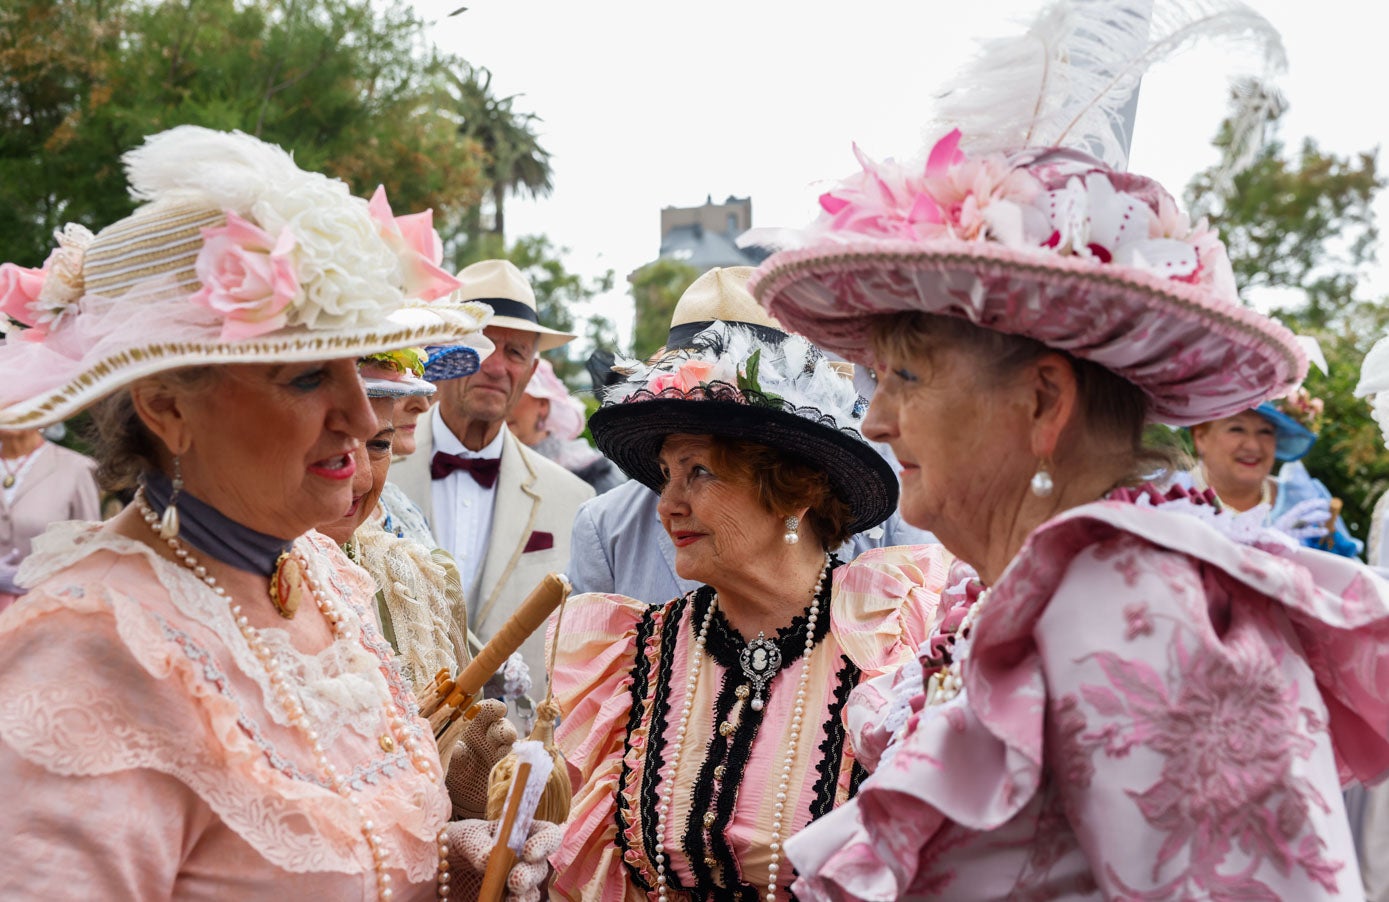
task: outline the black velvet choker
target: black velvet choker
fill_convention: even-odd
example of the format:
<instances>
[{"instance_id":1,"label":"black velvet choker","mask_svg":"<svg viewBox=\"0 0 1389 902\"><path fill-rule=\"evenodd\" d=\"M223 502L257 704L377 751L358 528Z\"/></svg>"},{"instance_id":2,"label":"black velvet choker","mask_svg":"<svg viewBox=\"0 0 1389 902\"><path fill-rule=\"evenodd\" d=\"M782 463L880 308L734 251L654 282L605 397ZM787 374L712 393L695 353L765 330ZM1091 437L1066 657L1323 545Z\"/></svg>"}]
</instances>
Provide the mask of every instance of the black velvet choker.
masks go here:
<instances>
[{"instance_id":1,"label":"black velvet choker","mask_svg":"<svg viewBox=\"0 0 1389 902\"><path fill-rule=\"evenodd\" d=\"M292 542L258 532L227 517L183 489L175 502L178 509L179 523L178 537L199 552L235 568L269 577L273 572L281 555L292 547ZM149 506L157 515L163 513L173 492L172 482L161 471L147 471L143 478L144 495Z\"/></svg>"}]
</instances>

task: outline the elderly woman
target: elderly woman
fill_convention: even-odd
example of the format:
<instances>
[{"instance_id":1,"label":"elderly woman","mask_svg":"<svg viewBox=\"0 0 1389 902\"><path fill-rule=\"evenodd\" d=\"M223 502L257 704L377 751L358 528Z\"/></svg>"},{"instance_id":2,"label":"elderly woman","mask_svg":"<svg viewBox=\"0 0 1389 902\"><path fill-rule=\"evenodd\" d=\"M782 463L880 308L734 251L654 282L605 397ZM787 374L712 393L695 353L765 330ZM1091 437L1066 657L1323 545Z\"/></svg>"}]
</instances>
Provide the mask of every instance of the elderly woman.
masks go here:
<instances>
[{"instance_id":1,"label":"elderly woman","mask_svg":"<svg viewBox=\"0 0 1389 902\"><path fill-rule=\"evenodd\" d=\"M32 540L54 522L76 519L85 520L100 519L100 504L94 462L89 458L50 442L39 429L0 431L0 536L0 612L7 608L23 590L14 582L19 565L30 552Z\"/></svg>"},{"instance_id":2,"label":"elderly woman","mask_svg":"<svg viewBox=\"0 0 1389 902\"><path fill-rule=\"evenodd\" d=\"M5 266L0 305L28 330L3 349L0 427L33 426L61 419L96 401L100 464L107 479L141 486L134 503L106 524L67 524L42 536L18 577L31 591L0 617L0 787L23 803L3 806L0 823L18 866L0 869L0 894L7 898L203 899L287 895L308 898L434 898L447 893L457 866L486 853L475 821L451 825L438 749L370 614L374 586L316 527L350 508L356 449L379 430L356 369L359 355L470 335L484 323L484 310L422 304L452 288L436 265L435 241L414 217L403 231L380 192L369 207L335 180L301 171L284 152L243 135L181 127L152 137L124 158L139 209L95 235L68 225L44 271Z\"/></svg>"},{"instance_id":3,"label":"elderly woman","mask_svg":"<svg viewBox=\"0 0 1389 902\"><path fill-rule=\"evenodd\" d=\"M569 389L556 374L550 361L542 358L518 401L508 416L508 427L518 440L561 465L591 485L600 494L626 481L622 473L606 458L580 437L584 429L585 409L581 401L570 394Z\"/></svg>"},{"instance_id":4,"label":"elderly woman","mask_svg":"<svg viewBox=\"0 0 1389 902\"><path fill-rule=\"evenodd\" d=\"M792 337L777 347L738 327L721 324L699 336L692 350L670 354L650 366L632 363L589 424L598 446L632 478L659 492L660 522L673 541L679 576L703 584L686 596L659 603L610 595L581 595L571 599L560 623L552 686L565 715L557 737L579 786L562 848L554 857L553 895L570 899L710 898L777 897L791 881L780 850L783 839L853 795L863 774L845 740L840 713L852 687L909 660L928 629L946 570L939 546L879 550L845 566L826 551L889 516L897 495L896 481L886 463L858 434L861 407L850 383L804 340Z\"/></svg>"},{"instance_id":5,"label":"elderly woman","mask_svg":"<svg viewBox=\"0 0 1389 902\"><path fill-rule=\"evenodd\" d=\"M1335 518L1333 530L1327 527L1333 522L1330 492L1318 481L1312 478L1300 461L1316 444L1323 403L1300 386L1283 397L1262 403L1255 408L1191 427L1192 442L1199 462L1181 482L1202 491L1209 487L1223 506L1240 513L1262 505L1269 525L1312 547L1318 547L1351 557L1358 556L1364 545L1350 536L1342 520ZM1271 474L1276 462L1284 464L1277 478Z\"/></svg>"},{"instance_id":6,"label":"elderly woman","mask_svg":"<svg viewBox=\"0 0 1389 902\"><path fill-rule=\"evenodd\" d=\"M851 358L873 363L881 381L863 432L890 443L901 464L903 517L932 532L979 576L956 589L911 681L903 670L907 718L883 752L883 716L902 700L887 689L866 686L849 705L856 741L875 770L853 801L792 838L787 847L799 899L1357 898L1361 890L1339 787L1343 778L1375 778L1389 768L1389 587L1363 567L1216 514L1207 495L1158 493L1142 481L1165 461L1141 444L1145 421L1194 424L1244 411L1300 382L1307 360L1291 332L1240 304L1222 244L1203 222L1193 227L1160 185L1067 147L975 152L957 129L936 143L922 169L861 158L865 172L822 195L823 216L796 247L765 260L753 292L787 327ZM1056 143L1057 133L1040 127L1006 132ZM1076 134L1079 147L1106 146Z\"/></svg>"},{"instance_id":7,"label":"elderly woman","mask_svg":"<svg viewBox=\"0 0 1389 902\"><path fill-rule=\"evenodd\" d=\"M359 368L378 423L378 433L358 448L351 504L345 515L320 527L320 531L339 544L352 559L370 573L377 587L375 608L382 634L395 652L397 663L410 686L417 691L424 689L441 669L455 675L470 659L466 635L466 611L458 571L447 553L396 535L387 526L388 517L379 504L391 464L394 438L400 434L395 422L406 403L433 393L433 386L412 374L409 364L413 351L377 354L363 359Z\"/></svg>"}]
</instances>

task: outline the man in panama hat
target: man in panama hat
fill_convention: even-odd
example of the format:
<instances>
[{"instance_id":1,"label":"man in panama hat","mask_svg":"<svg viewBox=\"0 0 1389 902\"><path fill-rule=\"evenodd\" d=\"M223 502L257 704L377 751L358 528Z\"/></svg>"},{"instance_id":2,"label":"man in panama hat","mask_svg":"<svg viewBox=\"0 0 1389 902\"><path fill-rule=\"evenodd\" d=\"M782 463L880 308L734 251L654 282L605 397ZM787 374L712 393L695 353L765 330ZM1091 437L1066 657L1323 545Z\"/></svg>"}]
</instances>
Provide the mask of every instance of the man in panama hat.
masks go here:
<instances>
[{"instance_id":1,"label":"man in panama hat","mask_svg":"<svg viewBox=\"0 0 1389 902\"><path fill-rule=\"evenodd\" d=\"M507 260L485 260L468 266L457 275L462 284L452 299L482 302L495 311L484 333L496 349L471 376L438 383L438 405L419 422L417 441L422 452L393 466L392 478L427 516L438 544L454 556L463 579L470 628L484 643L506 620L527 594L548 572L562 572L568 567L570 528L579 505L595 493L588 484L519 442L506 427L506 418L521 397L537 365L539 352L559 347L576 337L540 324L533 289L519 269ZM537 691L541 690L545 675L543 633L536 633L521 649Z\"/></svg>"}]
</instances>

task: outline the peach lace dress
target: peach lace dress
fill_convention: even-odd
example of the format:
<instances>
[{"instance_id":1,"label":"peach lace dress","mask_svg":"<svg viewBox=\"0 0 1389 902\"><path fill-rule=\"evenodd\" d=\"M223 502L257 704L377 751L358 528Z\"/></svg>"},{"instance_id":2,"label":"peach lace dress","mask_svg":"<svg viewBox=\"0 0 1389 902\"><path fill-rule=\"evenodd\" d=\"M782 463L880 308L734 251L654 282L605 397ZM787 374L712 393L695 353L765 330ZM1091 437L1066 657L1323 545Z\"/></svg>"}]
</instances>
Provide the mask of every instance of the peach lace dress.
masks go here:
<instances>
[{"instance_id":1,"label":"peach lace dress","mask_svg":"<svg viewBox=\"0 0 1389 902\"><path fill-rule=\"evenodd\" d=\"M690 654L707 602L706 589L656 606L616 595L576 595L566 608L554 670L554 693L565 714L557 738L570 764L576 792L564 842L552 860L554 898L611 901L644 899L655 885L656 793L670 779L677 786L667 836L668 874L676 888L700 887L696 899L755 899L768 882L769 846L779 774L788 757L787 738L801 667L811 667L804 729L794 760L783 837L850 798L864 775L846 741L841 712L854 685L909 662L930 628L947 571L946 554L940 546L907 546L874 550L835 570L828 617L820 616L821 635L807 664L803 657L805 615L783 634L783 664L767 690L765 709L758 715L736 692L746 682L736 658L743 643L716 612L707 642L677 775L671 773L670 749L684 702ZM778 882L783 889L790 883L789 868L783 864Z\"/></svg>"},{"instance_id":2,"label":"peach lace dress","mask_svg":"<svg viewBox=\"0 0 1389 902\"><path fill-rule=\"evenodd\" d=\"M0 869L0 899L219 900L261 898L358 900L377 898L375 869L356 809L328 785L321 766L271 690L265 671L233 621L228 605L189 571L100 526L72 523L48 531L25 564L25 576L37 587L0 617L0 833L7 837L6 865ZM372 604L372 584L327 538L312 533L296 544L314 564L316 586L337 596L349 633L313 657L294 650L284 630L263 630L281 669L301 689L301 700L327 754L381 837L397 900L434 898L438 833L448 817L449 803L438 772L422 773L402 746L405 738L433 742L364 605ZM389 743L388 708L404 717L406 736Z\"/></svg>"}]
</instances>

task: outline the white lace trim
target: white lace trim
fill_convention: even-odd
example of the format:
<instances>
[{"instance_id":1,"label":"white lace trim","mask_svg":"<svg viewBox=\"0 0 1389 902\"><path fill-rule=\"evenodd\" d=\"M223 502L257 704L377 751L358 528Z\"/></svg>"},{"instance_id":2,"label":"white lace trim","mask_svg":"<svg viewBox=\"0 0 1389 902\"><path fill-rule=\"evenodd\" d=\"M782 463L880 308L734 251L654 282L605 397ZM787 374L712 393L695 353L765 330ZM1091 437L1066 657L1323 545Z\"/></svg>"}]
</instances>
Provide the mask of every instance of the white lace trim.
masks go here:
<instances>
[{"instance_id":1,"label":"white lace trim","mask_svg":"<svg viewBox=\"0 0 1389 902\"><path fill-rule=\"evenodd\" d=\"M149 546L93 524L74 521L55 525L34 541L34 552L25 560L24 573L31 586L95 553L106 549L117 555L142 557L180 614L211 629L231 655L238 669L260 687L266 711L275 723L288 728L292 722L273 691L268 676L235 623L227 600L213 593L204 582L186 568L161 557ZM374 735L383 698L390 696L376 658L360 645L360 624L352 621L346 637L336 640L316 655L307 655L294 648L288 632L277 627L260 630L283 672L302 688L301 702L325 744L331 745L345 727L368 739ZM295 543L309 564L314 585L334 595L337 602L356 608L350 585L323 565L325 550L340 556L341 552L331 541L312 533ZM355 575L345 569L342 576L367 575L359 569ZM343 558L344 568L358 569ZM370 597L370 589L358 593L360 597Z\"/></svg>"}]
</instances>

